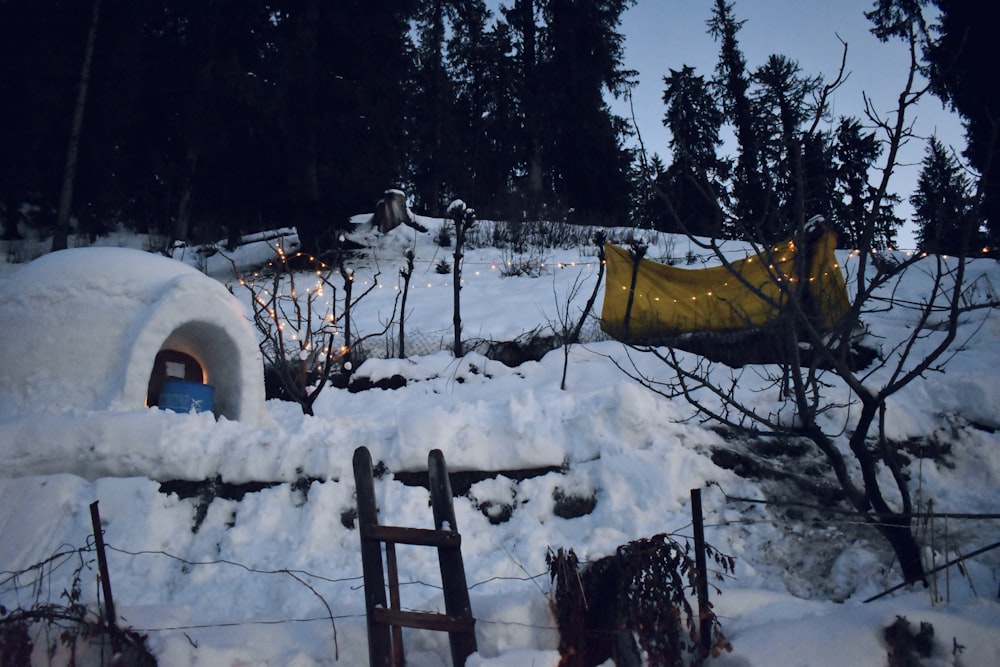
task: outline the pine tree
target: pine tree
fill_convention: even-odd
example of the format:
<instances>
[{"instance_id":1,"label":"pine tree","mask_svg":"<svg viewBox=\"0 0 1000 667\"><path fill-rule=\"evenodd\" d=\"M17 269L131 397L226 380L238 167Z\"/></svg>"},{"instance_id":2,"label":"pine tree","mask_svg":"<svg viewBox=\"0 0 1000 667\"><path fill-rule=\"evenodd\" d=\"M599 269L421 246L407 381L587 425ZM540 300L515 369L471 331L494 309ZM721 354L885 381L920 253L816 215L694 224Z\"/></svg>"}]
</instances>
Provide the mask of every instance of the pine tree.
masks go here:
<instances>
[{"instance_id":1,"label":"pine tree","mask_svg":"<svg viewBox=\"0 0 1000 667\"><path fill-rule=\"evenodd\" d=\"M453 195L476 201L479 214L499 219L512 217L508 192L511 176L516 170L518 141L510 139L519 135L513 68L508 54L512 51L509 26L501 22L493 22L493 16L483 0L458 0L455 4L452 32L447 44L447 62L455 89L455 108L460 120L454 130L458 137L455 149L457 154L451 158L457 167L450 184Z\"/></svg>"},{"instance_id":2,"label":"pine tree","mask_svg":"<svg viewBox=\"0 0 1000 667\"><path fill-rule=\"evenodd\" d=\"M774 214L766 217L766 224L763 228L763 240L771 242L790 236L807 218L805 206L805 174L803 160L804 123L811 119L816 110L809 103L820 87L820 77L804 77L797 63L784 56L771 55L765 64L755 71L753 80L758 86L754 96L754 105L758 119L758 126L767 130L758 134L758 141L763 145L765 162L763 166L770 178L776 199Z\"/></svg>"},{"instance_id":3,"label":"pine tree","mask_svg":"<svg viewBox=\"0 0 1000 667\"><path fill-rule=\"evenodd\" d=\"M410 156L414 201L425 210L440 212L453 197L449 187L461 169L458 151L461 127L465 120L459 117L453 102L455 95L455 85L446 66L446 31L454 31L453 21L455 8L450 0L432 0L421 5L416 14L415 23L416 43L415 54L416 58L414 95L410 104L411 114L410 134L413 140Z\"/></svg>"},{"instance_id":4,"label":"pine tree","mask_svg":"<svg viewBox=\"0 0 1000 667\"><path fill-rule=\"evenodd\" d=\"M522 215L540 216L552 190L552 181L542 137L545 130L544 95L541 67L541 47L539 43L541 12L539 5L545 0L513 0L511 7L501 7L503 22L501 29L508 33L510 41L509 67L512 74L513 99L517 102L512 110L517 121L505 139L517 147L518 159L511 176L514 199L517 211Z\"/></svg>"},{"instance_id":5,"label":"pine tree","mask_svg":"<svg viewBox=\"0 0 1000 667\"><path fill-rule=\"evenodd\" d=\"M618 97L629 87L631 74L623 66L623 35L618 31L621 15L635 0L547 0L545 7L544 55L545 125L544 137L554 176L555 195L572 213L571 220L586 224L620 225L626 222L631 185L629 178L630 155L622 146L627 123L613 114L604 99L605 92Z\"/></svg>"},{"instance_id":6,"label":"pine tree","mask_svg":"<svg viewBox=\"0 0 1000 667\"><path fill-rule=\"evenodd\" d=\"M829 133L817 131L805 133L802 139L802 158L803 208L807 220L815 215L821 215L829 227L834 220L837 202L836 185L837 174L835 160L835 148Z\"/></svg>"},{"instance_id":7,"label":"pine tree","mask_svg":"<svg viewBox=\"0 0 1000 667\"><path fill-rule=\"evenodd\" d=\"M765 148L761 140L766 133L750 95L751 82L744 57L736 37L744 22L735 20L732 11L733 5L723 0L716 0L709 24L709 33L720 42L720 57L716 70L726 117L734 126L738 145L738 152L733 179L734 213L739 229L733 231L740 236L766 240L777 226L774 220L776 212L772 196L773 191L763 159Z\"/></svg>"},{"instance_id":8,"label":"pine tree","mask_svg":"<svg viewBox=\"0 0 1000 667\"><path fill-rule=\"evenodd\" d=\"M978 238L969 238L969 216L973 213L970 196L970 180L963 172L955 157L936 137L932 137L928 143L916 190L909 200L914 209L914 221L918 226L918 248L924 252L955 255L966 254L978 245Z\"/></svg>"},{"instance_id":9,"label":"pine tree","mask_svg":"<svg viewBox=\"0 0 1000 667\"><path fill-rule=\"evenodd\" d=\"M270 163L270 154L260 150L261 129L269 123L263 97L268 86L263 60L273 26L265 9L253 3L225 0L219 2L156 6L144 4L142 16L122 25L141 24L143 42L140 53L141 71L134 75L140 88L135 98L137 106L129 136L131 160L140 165L144 190L151 193L161 227L169 240L202 241L237 237L247 223L263 218L260 204L268 179L258 171Z\"/></svg>"},{"instance_id":10,"label":"pine tree","mask_svg":"<svg viewBox=\"0 0 1000 667\"><path fill-rule=\"evenodd\" d=\"M272 11L280 11L278 50L280 64L276 76L280 104L278 133L285 141L289 169L285 181L293 215L306 247L316 250L332 247L352 214L370 210L386 188L398 187L408 172L409 147L407 118L413 46L409 38L409 22L415 8L413 0L340 0L336 2L283 0L272 5Z\"/></svg>"},{"instance_id":11,"label":"pine tree","mask_svg":"<svg viewBox=\"0 0 1000 667\"><path fill-rule=\"evenodd\" d=\"M995 248L1000 242L1000 162L1000 87L996 83L996 61L995 28L990 5L976 0L933 0L941 12L940 37L925 53L930 64L929 75L934 91L961 114L965 121L967 145L964 155L984 179L981 214L989 232L989 243Z\"/></svg>"},{"instance_id":12,"label":"pine tree","mask_svg":"<svg viewBox=\"0 0 1000 667\"><path fill-rule=\"evenodd\" d=\"M619 96L628 87L630 74L622 67L623 37L617 30L622 12L635 0L514 0L510 7L501 7L502 27L510 33L512 52L509 58L513 80L514 113L519 126L510 128L519 156L510 180L523 202L522 210L533 217L563 216L570 212L572 219L580 223L623 224L626 219L631 191L631 154L622 147L627 126L624 120L613 115L604 100L605 92Z\"/></svg>"},{"instance_id":13,"label":"pine tree","mask_svg":"<svg viewBox=\"0 0 1000 667\"><path fill-rule=\"evenodd\" d=\"M60 186L65 168L67 141L70 135L74 104L78 88L92 3L64 3L57 0L39 0L35 2L0 2L0 149L0 196L4 205L4 236L16 236L18 225L22 223L48 232L54 226Z\"/></svg>"},{"instance_id":14,"label":"pine tree","mask_svg":"<svg viewBox=\"0 0 1000 667\"><path fill-rule=\"evenodd\" d=\"M662 99L667 109L662 123L670 131L671 165L661 176L658 182L666 199L664 219L659 221L658 228L672 232L684 232L716 238L722 236L727 193L724 184L729 175L730 165L716 155L721 142L720 131L724 118L704 77L695 75L693 67L685 66L680 70L671 70L669 76L664 77L665 88Z\"/></svg>"},{"instance_id":15,"label":"pine tree","mask_svg":"<svg viewBox=\"0 0 1000 667\"><path fill-rule=\"evenodd\" d=\"M835 150L837 163L836 200L834 215L828 222L838 234L838 242L841 247L856 248L861 242L875 191L869 183L869 172L882 151L874 133L865 131L860 122L853 118L841 118L835 131ZM888 245L887 239L874 239L873 248L883 248Z\"/></svg>"}]
</instances>

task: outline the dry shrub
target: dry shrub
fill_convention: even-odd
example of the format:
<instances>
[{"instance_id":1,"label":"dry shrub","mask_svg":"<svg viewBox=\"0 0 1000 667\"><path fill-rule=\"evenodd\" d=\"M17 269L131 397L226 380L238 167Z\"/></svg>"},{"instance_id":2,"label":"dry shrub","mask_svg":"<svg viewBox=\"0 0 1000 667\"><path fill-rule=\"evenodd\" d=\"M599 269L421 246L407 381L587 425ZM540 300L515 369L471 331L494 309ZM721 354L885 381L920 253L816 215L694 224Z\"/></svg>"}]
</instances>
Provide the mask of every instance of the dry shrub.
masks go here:
<instances>
[{"instance_id":1,"label":"dry shrub","mask_svg":"<svg viewBox=\"0 0 1000 667\"><path fill-rule=\"evenodd\" d=\"M647 664L656 667L678 667L701 664L708 656L732 650L711 607L705 610L711 629L711 636L706 649L701 648L699 615L688 600L688 595L696 595L698 575L691 545L686 541L682 544L665 533L624 544L614 554L581 567L574 550L549 552L547 559L550 575L555 587L553 605L560 631L561 667L589 667L599 665L610 659L620 666ZM718 578L733 571L734 559L706 546L707 557L715 560Z\"/></svg>"}]
</instances>

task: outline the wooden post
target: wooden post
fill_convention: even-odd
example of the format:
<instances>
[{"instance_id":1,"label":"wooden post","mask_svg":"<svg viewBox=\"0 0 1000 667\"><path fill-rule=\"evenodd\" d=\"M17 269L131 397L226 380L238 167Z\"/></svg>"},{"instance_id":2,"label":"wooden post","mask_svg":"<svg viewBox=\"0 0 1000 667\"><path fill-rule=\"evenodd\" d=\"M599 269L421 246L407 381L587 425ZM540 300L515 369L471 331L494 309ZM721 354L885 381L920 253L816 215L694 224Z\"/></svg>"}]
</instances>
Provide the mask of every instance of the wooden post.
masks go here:
<instances>
[{"instance_id":1,"label":"wooden post","mask_svg":"<svg viewBox=\"0 0 1000 667\"><path fill-rule=\"evenodd\" d=\"M344 323L343 330L345 351L343 357L343 367L347 370L349 374L353 373L351 326L352 289L354 280L354 273L353 269L346 269L341 264L340 272L344 282L345 297L344 302ZM369 467L370 465L370 454L369 456Z\"/></svg>"},{"instance_id":2,"label":"wooden post","mask_svg":"<svg viewBox=\"0 0 1000 667\"><path fill-rule=\"evenodd\" d=\"M439 562L447 615L453 617L472 618L471 605L468 593L467 583L461 551L457 549L438 549ZM458 534L450 483L442 450L434 449L428 455L428 478L435 528ZM453 665L464 665L467 657L478 650L474 632L466 633L450 632L449 636Z\"/></svg>"},{"instance_id":3,"label":"wooden post","mask_svg":"<svg viewBox=\"0 0 1000 667\"><path fill-rule=\"evenodd\" d=\"M633 261L631 279L623 325L623 340L627 342L631 339L630 326L631 312L633 306L638 275L642 259L646 253L647 247L636 241L633 241L630 247L630 257Z\"/></svg>"},{"instance_id":4,"label":"wooden post","mask_svg":"<svg viewBox=\"0 0 1000 667\"><path fill-rule=\"evenodd\" d=\"M121 648L116 619L116 614L110 581L99 511L98 502L94 501L90 506L92 524L102 589L105 600L106 613L113 654L121 654Z\"/></svg>"},{"instance_id":5,"label":"wooden post","mask_svg":"<svg viewBox=\"0 0 1000 667\"><path fill-rule=\"evenodd\" d=\"M361 543L367 624L370 666L389 667L392 663L390 629L388 625L373 623L374 608L387 608L381 549L381 544L377 541L370 541L362 539ZM378 523L377 510L370 452L364 447L359 447L354 451L353 464L355 477L358 509L358 528L361 532L367 527Z\"/></svg>"},{"instance_id":6,"label":"wooden post","mask_svg":"<svg viewBox=\"0 0 1000 667\"><path fill-rule=\"evenodd\" d=\"M403 279L403 289L401 298L399 330L398 353L399 358L405 358L405 332L406 306L410 280L414 267L414 252L412 248L407 248L404 252L404 257L406 260L406 267L400 269L400 274Z\"/></svg>"},{"instance_id":7,"label":"wooden post","mask_svg":"<svg viewBox=\"0 0 1000 667\"><path fill-rule=\"evenodd\" d=\"M697 593L699 609L699 639L703 655L707 656L710 652L712 640L712 625L709 605L708 582L702 506L700 489L692 489L690 493L691 497L691 508L695 547L695 555L697 574Z\"/></svg>"},{"instance_id":8,"label":"wooden post","mask_svg":"<svg viewBox=\"0 0 1000 667\"><path fill-rule=\"evenodd\" d=\"M453 352L456 358L464 356L464 352L461 335L462 328L461 324L460 303L461 277L462 271L463 249L466 229L465 224L465 209L464 204L460 210L456 211L454 216L455 232L455 249L453 259L453 317L454 339Z\"/></svg>"}]
</instances>

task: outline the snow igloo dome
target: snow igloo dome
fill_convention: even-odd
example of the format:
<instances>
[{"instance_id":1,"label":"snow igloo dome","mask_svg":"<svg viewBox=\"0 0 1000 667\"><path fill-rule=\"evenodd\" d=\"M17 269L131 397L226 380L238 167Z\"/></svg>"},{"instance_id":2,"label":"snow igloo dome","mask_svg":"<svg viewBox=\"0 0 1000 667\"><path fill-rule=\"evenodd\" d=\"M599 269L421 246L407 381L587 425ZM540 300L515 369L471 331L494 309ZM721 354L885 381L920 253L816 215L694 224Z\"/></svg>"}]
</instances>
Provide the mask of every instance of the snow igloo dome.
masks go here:
<instances>
[{"instance_id":1,"label":"snow igloo dome","mask_svg":"<svg viewBox=\"0 0 1000 667\"><path fill-rule=\"evenodd\" d=\"M139 410L156 403L165 374L213 387L213 412L217 417L254 422L264 418L263 370L257 340L241 303L219 282L178 261L143 251L119 248L79 248L50 253L9 274L0 284L0 411L11 416L72 410Z\"/></svg>"}]
</instances>

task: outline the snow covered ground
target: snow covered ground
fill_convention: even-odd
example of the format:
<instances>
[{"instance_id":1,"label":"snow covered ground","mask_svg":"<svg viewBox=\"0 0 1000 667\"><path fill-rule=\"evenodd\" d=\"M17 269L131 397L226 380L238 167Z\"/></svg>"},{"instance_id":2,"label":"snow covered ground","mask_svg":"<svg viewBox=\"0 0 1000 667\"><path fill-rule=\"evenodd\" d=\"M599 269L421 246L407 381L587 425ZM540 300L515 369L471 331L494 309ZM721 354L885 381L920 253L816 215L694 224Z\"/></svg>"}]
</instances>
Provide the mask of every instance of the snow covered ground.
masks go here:
<instances>
[{"instance_id":1,"label":"snow covered ground","mask_svg":"<svg viewBox=\"0 0 1000 667\"><path fill-rule=\"evenodd\" d=\"M390 473L375 481L382 523L431 528L428 492L395 479L393 474L422 469L430 449L441 449L452 472L555 468L559 470L519 481L501 475L475 482L455 503L479 649L467 664L492 667L557 666L558 634L550 610L546 550L572 547L582 560L606 556L628 541L664 532L691 535L690 489L702 488L707 541L736 558L736 570L711 597L733 651L709 662L722 667L885 665L883 629L900 616L935 627L935 655L926 665L1000 665L1000 552L990 551L936 578L934 589L905 589L867 604L862 601L900 582L898 570L879 536L834 515L828 523L778 521L769 506L732 501L731 497L764 498L762 487L712 463L711 450L724 445L721 436L691 419L691 407L658 397L625 376L612 362L626 352L616 342L595 340L571 348L566 390L561 390L562 351L512 369L473 351L459 360L445 350L401 359L369 358L356 372L377 379L399 374L408 380L405 388L358 392L327 387L308 418L294 404L268 400L263 425L154 410L57 410L41 417L0 419L0 600L7 611L39 602L59 603L83 557L82 602L99 604L94 553L75 554L91 540L89 505L98 500L109 554L110 579L121 624L142 631L161 665L306 666L368 664L358 531L353 527L354 483L351 462L355 447L365 446ZM893 438L936 435L952 449L943 461L921 460L909 469L920 506L942 512L997 513L1000 482L1000 345L1000 318L970 315L947 372L929 374L893 401L888 417ZM591 249L549 249L539 276L502 277L500 249L467 250L461 304L466 339L506 340L559 322L568 302L575 317L594 285L597 268ZM452 276L438 273L435 265L453 251L432 243L439 221L425 235L403 226L384 236L358 234L373 249L352 266L361 285L379 272L378 285L352 314L362 334L382 328L393 309L405 247L415 248L417 262L407 303L407 332L417 340L452 340ZM400 547L404 607L442 611L438 565L432 548ZM937 563L995 542L997 521L953 520L926 526L927 557ZM267 481L264 488L208 502L161 489L162 482L215 480L229 485ZM446 634L404 631L408 665L449 665ZM865 318L876 337L898 338L913 323L905 310L895 309ZM568 520L555 514L556 497L595 497L592 513ZM1000 284L998 263L974 262L977 290ZM896 296L919 301L925 288L919 269ZM649 255L684 254L688 247L659 238ZM505 504L512 510L508 521L490 522ZM843 253L840 260L849 277L857 261ZM649 359L636 358L651 373L666 372ZM17 267L4 266L0 281Z\"/></svg>"}]
</instances>

